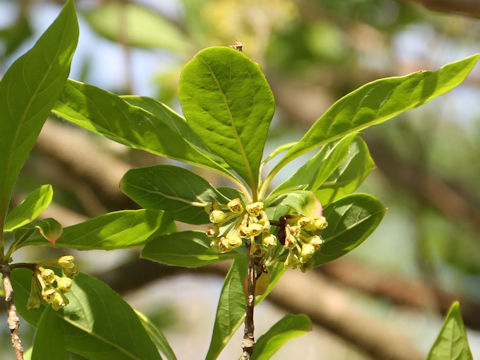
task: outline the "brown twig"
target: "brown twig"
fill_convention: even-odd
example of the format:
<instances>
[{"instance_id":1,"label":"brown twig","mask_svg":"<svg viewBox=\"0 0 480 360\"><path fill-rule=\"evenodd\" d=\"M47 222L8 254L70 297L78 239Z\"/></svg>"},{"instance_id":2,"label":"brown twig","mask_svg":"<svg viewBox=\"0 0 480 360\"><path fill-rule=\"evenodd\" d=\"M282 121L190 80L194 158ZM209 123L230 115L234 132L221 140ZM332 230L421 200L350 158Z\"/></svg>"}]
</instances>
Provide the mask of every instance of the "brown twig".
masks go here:
<instances>
[{"instance_id":1,"label":"brown twig","mask_svg":"<svg viewBox=\"0 0 480 360\"><path fill-rule=\"evenodd\" d=\"M10 273L10 269L9 265L1 265L0 271L3 276L3 286L5 293L5 302L7 306L7 314L8 312L7 322L11 335L12 346L13 346L17 360L23 360L23 349L20 337L19 336L18 331L20 323L14 303L14 295L13 288L11 284Z\"/></svg>"},{"instance_id":2,"label":"brown twig","mask_svg":"<svg viewBox=\"0 0 480 360\"><path fill-rule=\"evenodd\" d=\"M246 246L248 259L247 282L246 305L246 316L245 321L244 336L241 344L243 352L241 359L246 360L250 359L252 354L255 341L254 336L254 316L255 294L256 278L257 280L256 272L256 268L254 256L251 252L251 242L253 239L246 242Z\"/></svg>"},{"instance_id":3,"label":"brown twig","mask_svg":"<svg viewBox=\"0 0 480 360\"><path fill-rule=\"evenodd\" d=\"M471 17L480 18L480 2L477 0L407 0L407 2L418 3L431 10L462 15Z\"/></svg>"}]
</instances>

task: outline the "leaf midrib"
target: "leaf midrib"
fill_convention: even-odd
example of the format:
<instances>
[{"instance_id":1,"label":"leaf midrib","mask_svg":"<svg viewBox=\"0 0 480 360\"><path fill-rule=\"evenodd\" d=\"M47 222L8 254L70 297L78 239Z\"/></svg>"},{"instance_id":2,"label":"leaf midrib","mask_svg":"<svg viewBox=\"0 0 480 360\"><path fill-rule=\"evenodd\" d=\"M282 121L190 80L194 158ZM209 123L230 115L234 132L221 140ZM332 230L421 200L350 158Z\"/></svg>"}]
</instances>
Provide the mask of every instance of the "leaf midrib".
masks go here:
<instances>
[{"instance_id":1,"label":"leaf midrib","mask_svg":"<svg viewBox=\"0 0 480 360\"><path fill-rule=\"evenodd\" d=\"M215 82L222 97L224 103L227 110L228 115L234 135L236 141L247 172L248 173L249 181L251 189L255 189L255 181L252 169L241 140L236 127L227 99L218 79L213 71L211 67L205 60L200 57L197 58L208 68L212 78Z\"/></svg>"}]
</instances>

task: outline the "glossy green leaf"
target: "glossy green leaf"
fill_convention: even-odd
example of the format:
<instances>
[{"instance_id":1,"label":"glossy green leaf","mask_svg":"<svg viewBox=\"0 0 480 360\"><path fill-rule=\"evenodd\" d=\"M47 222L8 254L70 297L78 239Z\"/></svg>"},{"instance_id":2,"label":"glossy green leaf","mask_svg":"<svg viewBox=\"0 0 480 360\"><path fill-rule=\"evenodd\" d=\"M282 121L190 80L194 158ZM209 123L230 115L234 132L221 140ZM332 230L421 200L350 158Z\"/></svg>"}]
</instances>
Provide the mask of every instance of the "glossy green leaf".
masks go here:
<instances>
[{"instance_id":1,"label":"glossy green leaf","mask_svg":"<svg viewBox=\"0 0 480 360\"><path fill-rule=\"evenodd\" d=\"M459 302L454 302L451 307L446 317L442 328L428 355L427 360L473 360L461 314Z\"/></svg>"},{"instance_id":2,"label":"glossy green leaf","mask_svg":"<svg viewBox=\"0 0 480 360\"><path fill-rule=\"evenodd\" d=\"M177 359L165 336L146 315L136 310L135 311L141 322L143 326L153 342L166 358L168 360L177 360Z\"/></svg>"},{"instance_id":3,"label":"glossy green leaf","mask_svg":"<svg viewBox=\"0 0 480 360\"><path fill-rule=\"evenodd\" d=\"M243 284L243 280L247 273L247 261L245 256L234 261L225 279L218 304L214 326L211 341L208 352L205 359L210 360L216 359L222 350L226 345L235 332L241 325L245 317L246 301Z\"/></svg>"},{"instance_id":4,"label":"glossy green leaf","mask_svg":"<svg viewBox=\"0 0 480 360\"><path fill-rule=\"evenodd\" d=\"M89 24L96 32L110 40L129 45L146 48L163 48L177 51L188 52L192 47L187 38L174 23L166 19L158 13L139 4L133 3L108 3L85 12L85 16Z\"/></svg>"},{"instance_id":5,"label":"glossy green leaf","mask_svg":"<svg viewBox=\"0 0 480 360\"><path fill-rule=\"evenodd\" d=\"M50 243L55 244L62 234L63 230L62 226L59 222L52 218L47 218L45 219L38 220L26 226L27 228L31 226L38 230L43 238L50 242Z\"/></svg>"},{"instance_id":6,"label":"glossy green leaf","mask_svg":"<svg viewBox=\"0 0 480 360\"><path fill-rule=\"evenodd\" d=\"M360 137L350 144L347 155L342 162L328 178L313 190L322 205L327 205L332 202L354 192L363 182L365 179L375 167L375 163L371 157L366 143Z\"/></svg>"},{"instance_id":7,"label":"glossy green leaf","mask_svg":"<svg viewBox=\"0 0 480 360\"><path fill-rule=\"evenodd\" d=\"M349 146L355 138L357 134L352 134L335 143L331 143L326 145L312 158L303 166L296 171L292 176L274 190L272 192L269 196L269 198L273 198L277 195L290 190L308 190L315 191L332 174L349 152Z\"/></svg>"},{"instance_id":8,"label":"glossy green leaf","mask_svg":"<svg viewBox=\"0 0 480 360\"><path fill-rule=\"evenodd\" d=\"M180 101L187 121L213 152L223 158L247 183L252 189L256 189L259 175L259 168L268 131L269 125L275 109L274 99L269 86L259 66L239 51L224 47L212 47L199 52L184 68L180 79L179 92Z\"/></svg>"},{"instance_id":9,"label":"glossy green leaf","mask_svg":"<svg viewBox=\"0 0 480 360\"><path fill-rule=\"evenodd\" d=\"M246 257L236 258L225 279L218 304L214 326L211 341L207 355L205 360L212 360L217 358L223 349L244 321L246 308L244 285L243 281L247 273L247 262ZM256 296L255 303L256 305L266 298L283 274L285 269L282 263L277 263L269 269L270 282L265 292L261 296Z\"/></svg>"},{"instance_id":10,"label":"glossy green leaf","mask_svg":"<svg viewBox=\"0 0 480 360\"><path fill-rule=\"evenodd\" d=\"M64 322L55 312L51 307L45 307L37 325L31 358L33 360L67 360L70 358L67 352L65 343L63 326Z\"/></svg>"},{"instance_id":11,"label":"glossy green leaf","mask_svg":"<svg viewBox=\"0 0 480 360\"><path fill-rule=\"evenodd\" d=\"M176 228L170 217L161 211L155 210L127 210L109 213L86 221L81 223L64 228L62 236L56 241L55 246L63 248L73 248L79 250L107 250L137 247L143 245L152 238L160 234L172 232L176 230ZM29 245L41 245L46 243L42 238L32 238L21 243L17 248Z\"/></svg>"},{"instance_id":12,"label":"glossy green leaf","mask_svg":"<svg viewBox=\"0 0 480 360\"><path fill-rule=\"evenodd\" d=\"M207 167L225 175L231 177L230 172L220 165L208 154L202 151L183 137L181 130L185 128L183 118L167 107L163 109L162 116L157 116L151 112L133 105L123 98L97 87L68 79L61 95L55 105L53 112L59 116L91 131L102 135L112 140L136 149L140 149L155 154L203 167Z\"/></svg>"},{"instance_id":13,"label":"glossy green leaf","mask_svg":"<svg viewBox=\"0 0 480 360\"><path fill-rule=\"evenodd\" d=\"M20 204L7 214L7 216L5 220L4 231L13 231L13 230L29 223L36 219L51 203L53 195L53 190L51 185L43 185L28 195Z\"/></svg>"},{"instance_id":14,"label":"glossy green leaf","mask_svg":"<svg viewBox=\"0 0 480 360\"><path fill-rule=\"evenodd\" d=\"M358 246L374 231L381 221L385 212L384 206L376 199L373 196L365 194L352 194L341 199L327 206L323 212L323 216L328 220L328 226L322 233L322 238L326 241L315 254L314 257L316 266L326 263L346 254Z\"/></svg>"},{"instance_id":15,"label":"glossy green leaf","mask_svg":"<svg viewBox=\"0 0 480 360\"><path fill-rule=\"evenodd\" d=\"M226 203L230 200L219 192L203 178L188 170L177 166L167 165L158 165L150 167L129 170L123 177L121 181L120 187L123 192L133 200L143 207L150 209L159 209L167 211L174 219L192 224L204 224L210 222L207 214L203 208L214 200L222 204Z\"/></svg>"},{"instance_id":16,"label":"glossy green leaf","mask_svg":"<svg viewBox=\"0 0 480 360\"><path fill-rule=\"evenodd\" d=\"M78 27L73 0L70 0L55 21L36 43L33 48L20 58L10 67L1 80L0 85L0 133L2 137L0 144L0 227L2 231L5 216L15 182L18 175L31 150L38 135L69 74L71 60L76 46L78 35Z\"/></svg>"},{"instance_id":17,"label":"glossy green leaf","mask_svg":"<svg viewBox=\"0 0 480 360\"><path fill-rule=\"evenodd\" d=\"M176 133L181 135L186 142L206 153L210 153L210 151L203 141L193 130L183 117L179 115L166 105L152 98L148 97L136 96L129 95L127 96L121 96L121 98L130 104L149 112L158 119L162 119L170 128L176 131ZM217 162L222 163L223 161L220 157L216 157ZM209 154L209 156L215 158L215 155ZM224 164L225 166L229 165Z\"/></svg>"},{"instance_id":18,"label":"glossy green leaf","mask_svg":"<svg viewBox=\"0 0 480 360\"><path fill-rule=\"evenodd\" d=\"M272 202L268 204L266 211L269 219L278 220L280 216L290 213L296 213L316 217L321 215L322 208L315 195L313 192L304 190L295 190L280 196Z\"/></svg>"},{"instance_id":19,"label":"glossy green leaf","mask_svg":"<svg viewBox=\"0 0 480 360\"><path fill-rule=\"evenodd\" d=\"M81 272L74 278L72 290L66 294L70 303L63 309L55 313L59 318L64 320L62 330L68 351L78 354L89 360L157 360L161 359L155 346L151 340L133 309L116 293L104 283ZM45 308L44 304L38 309L26 310L26 303L29 295L32 272L26 269L14 269L12 273L12 283L15 294L15 303L18 311L24 319L34 326L38 326L40 318Z\"/></svg>"},{"instance_id":20,"label":"glossy green leaf","mask_svg":"<svg viewBox=\"0 0 480 360\"><path fill-rule=\"evenodd\" d=\"M428 71L417 72L406 76L381 79L371 82L348 94L334 104L317 120L298 143L292 147L271 172L274 173L294 158L308 151L349 134L386 121L401 113L421 105L449 91L462 83L478 61L480 55L475 55L465 59L449 64L434 72Z\"/></svg>"},{"instance_id":21,"label":"glossy green leaf","mask_svg":"<svg viewBox=\"0 0 480 360\"><path fill-rule=\"evenodd\" d=\"M147 243L141 253L141 257L157 262L170 265L186 267L200 267L212 263L234 258L240 255L235 251L224 253L220 253L210 247L211 239L206 236L204 232L200 231L184 231L160 236L153 239Z\"/></svg>"},{"instance_id":22,"label":"glossy green leaf","mask_svg":"<svg viewBox=\"0 0 480 360\"><path fill-rule=\"evenodd\" d=\"M253 353L250 360L269 360L285 343L294 338L309 332L312 330L311 320L306 315L300 314L287 314L258 339L255 344Z\"/></svg>"}]
</instances>

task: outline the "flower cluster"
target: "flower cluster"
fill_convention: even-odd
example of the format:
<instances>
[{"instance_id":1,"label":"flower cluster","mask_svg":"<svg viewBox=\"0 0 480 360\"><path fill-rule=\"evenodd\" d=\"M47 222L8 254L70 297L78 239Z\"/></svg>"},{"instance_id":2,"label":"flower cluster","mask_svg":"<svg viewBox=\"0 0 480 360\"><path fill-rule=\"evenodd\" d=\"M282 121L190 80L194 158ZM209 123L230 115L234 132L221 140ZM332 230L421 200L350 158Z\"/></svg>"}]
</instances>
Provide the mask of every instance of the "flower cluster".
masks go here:
<instances>
[{"instance_id":1,"label":"flower cluster","mask_svg":"<svg viewBox=\"0 0 480 360\"><path fill-rule=\"evenodd\" d=\"M314 264L313 256L324 242L324 240L320 237L320 233L328 226L328 224L324 216L317 217L297 216L291 216L284 227L284 247L288 250L288 254L284 263L287 268L292 268L294 269L298 267L304 272L313 268Z\"/></svg>"},{"instance_id":2,"label":"flower cluster","mask_svg":"<svg viewBox=\"0 0 480 360\"><path fill-rule=\"evenodd\" d=\"M262 202L254 202L245 205L238 197L223 205L213 202L206 206L205 210L209 214L209 218L212 224L206 231L207 236L212 238L210 246L220 252L227 252L242 245L244 239L253 239L261 236L261 242L252 241L251 252L255 257L259 257L263 256L266 250L274 248L277 244L277 239L275 235L269 233L270 223L264 210L264 206Z\"/></svg>"},{"instance_id":3,"label":"flower cluster","mask_svg":"<svg viewBox=\"0 0 480 360\"><path fill-rule=\"evenodd\" d=\"M54 310L58 310L66 306L69 302L65 294L67 292L71 290L72 284L72 280L78 272L78 269L74 262L74 256L68 255L59 258L54 265L58 265L62 270L64 276L58 276L52 269L46 268L40 265L37 265L33 274L30 293L27 303L27 308L39 308L42 300L51 305Z\"/></svg>"}]
</instances>

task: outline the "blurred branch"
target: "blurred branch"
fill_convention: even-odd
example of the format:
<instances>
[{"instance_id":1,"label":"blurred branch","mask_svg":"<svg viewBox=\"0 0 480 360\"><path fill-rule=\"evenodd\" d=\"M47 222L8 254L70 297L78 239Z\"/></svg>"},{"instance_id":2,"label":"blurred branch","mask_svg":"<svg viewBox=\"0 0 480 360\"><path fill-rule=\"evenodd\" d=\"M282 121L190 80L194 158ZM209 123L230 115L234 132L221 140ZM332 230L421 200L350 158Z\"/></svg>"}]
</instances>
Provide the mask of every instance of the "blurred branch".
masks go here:
<instances>
[{"instance_id":1,"label":"blurred branch","mask_svg":"<svg viewBox=\"0 0 480 360\"><path fill-rule=\"evenodd\" d=\"M458 294L447 292L421 281L417 281L379 271L359 263L342 259L340 259L324 265L317 270L322 274L353 288L360 290L374 296L382 297L396 304L416 308L434 311L439 310L443 316L447 313L452 303L456 300L460 301L464 322L469 328L480 330L480 305L472 302Z\"/></svg>"},{"instance_id":2,"label":"blurred branch","mask_svg":"<svg viewBox=\"0 0 480 360\"><path fill-rule=\"evenodd\" d=\"M273 303L289 311L305 313L318 325L327 329L341 338L357 346L360 350L376 359L415 360L424 358L409 341L397 333L387 328L384 324L369 317L361 315L362 312L350 297L341 289L331 284L322 276L312 273L303 274L293 271L288 271L267 299ZM133 260L107 272L95 275L100 279L106 282L118 292L123 293L136 289L158 279L194 271L193 274L216 274L224 277L228 269L227 263L214 264L193 270L189 269L165 266L143 260Z\"/></svg>"},{"instance_id":3,"label":"blurred branch","mask_svg":"<svg viewBox=\"0 0 480 360\"><path fill-rule=\"evenodd\" d=\"M406 1L420 4L429 9L435 11L451 13L478 18L480 18L480 2L477 0L402 0Z\"/></svg>"}]
</instances>

